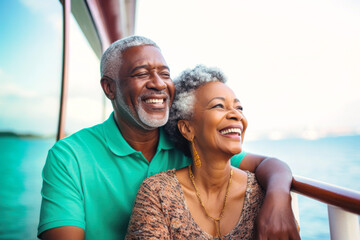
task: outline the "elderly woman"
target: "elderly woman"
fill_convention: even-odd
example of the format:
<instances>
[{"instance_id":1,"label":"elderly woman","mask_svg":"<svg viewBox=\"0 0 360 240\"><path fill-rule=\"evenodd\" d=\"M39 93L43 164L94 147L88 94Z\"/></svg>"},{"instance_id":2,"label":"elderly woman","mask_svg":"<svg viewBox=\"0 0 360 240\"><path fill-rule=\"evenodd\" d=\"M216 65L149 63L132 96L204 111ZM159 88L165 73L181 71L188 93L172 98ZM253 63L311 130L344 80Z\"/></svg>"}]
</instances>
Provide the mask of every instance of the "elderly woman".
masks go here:
<instances>
[{"instance_id":1,"label":"elderly woman","mask_svg":"<svg viewBox=\"0 0 360 240\"><path fill-rule=\"evenodd\" d=\"M146 179L141 186L137 196L128 230L127 239L152 239L254 239L254 223L264 197L263 191L255 179L254 174L232 167L230 159L233 155L242 153L242 144L247 124L240 101L229 87L225 85L225 78L219 70L198 66L192 70L184 71L180 77L175 81L176 94L170 114L170 118L166 128L167 132L178 147L187 155L193 157L193 163L184 169L165 171Z\"/></svg>"}]
</instances>

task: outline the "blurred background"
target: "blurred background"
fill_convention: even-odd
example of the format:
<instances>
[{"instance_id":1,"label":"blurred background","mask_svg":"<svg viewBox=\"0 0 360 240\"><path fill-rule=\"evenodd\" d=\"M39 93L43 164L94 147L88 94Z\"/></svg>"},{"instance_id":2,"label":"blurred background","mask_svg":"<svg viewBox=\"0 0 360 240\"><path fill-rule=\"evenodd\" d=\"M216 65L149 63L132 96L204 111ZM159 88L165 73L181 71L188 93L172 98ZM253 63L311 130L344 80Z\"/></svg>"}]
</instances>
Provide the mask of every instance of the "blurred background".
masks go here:
<instances>
[{"instance_id":1,"label":"blurred background","mask_svg":"<svg viewBox=\"0 0 360 240\"><path fill-rule=\"evenodd\" d=\"M69 18L69 50L66 106L64 110L63 131L65 135L101 122L111 114L111 106L102 93L100 84L99 57L107 45L118 38L133 34L142 35L154 40L160 47L175 79L182 70L201 64L220 68L228 78L228 83L242 102L249 125L246 133L244 149L249 152L278 157L289 164L294 174L319 180L360 191L360 64L360 2L352 0L256 1L228 0L221 1L209 0L118 0L106 1L72 0ZM12 0L0 2L0 160L0 239L35 239L40 207L41 172L49 148L55 143L59 130L60 97L61 93L63 48L63 1ZM326 205L299 196L301 232L302 239L330 239ZM110 27L101 30L100 23L107 23ZM122 30L116 35L111 35L115 28Z\"/></svg>"}]
</instances>

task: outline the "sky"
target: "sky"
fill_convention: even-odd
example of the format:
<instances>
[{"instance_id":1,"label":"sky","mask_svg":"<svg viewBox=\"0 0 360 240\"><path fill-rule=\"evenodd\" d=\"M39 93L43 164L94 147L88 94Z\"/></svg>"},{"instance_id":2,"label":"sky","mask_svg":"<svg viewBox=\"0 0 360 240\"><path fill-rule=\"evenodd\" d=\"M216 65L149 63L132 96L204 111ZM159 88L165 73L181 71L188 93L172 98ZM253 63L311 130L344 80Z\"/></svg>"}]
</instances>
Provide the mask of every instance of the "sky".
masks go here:
<instances>
[{"instance_id":1,"label":"sky","mask_svg":"<svg viewBox=\"0 0 360 240\"><path fill-rule=\"evenodd\" d=\"M248 138L253 139L264 137L274 139L289 137L302 137L312 139L329 135L348 135L360 133L360 96L358 92L360 88L360 1L342 1L313 0L295 1L276 0L272 1L253 1L231 0L218 1L208 0L184 0L180 1L170 0L138 0L135 33L153 39L160 46L174 77L187 68L191 68L199 64L220 68L228 78L228 83L242 102L249 125L247 133Z\"/></svg>"},{"instance_id":2,"label":"sky","mask_svg":"<svg viewBox=\"0 0 360 240\"><path fill-rule=\"evenodd\" d=\"M59 1L17 0L0 2L0 22L5 24L0 24L0 50L1 54L0 61L0 131L10 131L22 134L30 134L50 136L56 136L59 110L60 87L62 58L62 7ZM75 20L71 17L70 26L70 43L68 101L66 105L66 132L71 133L83 128L99 123L103 120L103 96L99 81L100 77L99 68L99 61L86 41Z\"/></svg>"},{"instance_id":3,"label":"sky","mask_svg":"<svg viewBox=\"0 0 360 240\"><path fill-rule=\"evenodd\" d=\"M57 124L59 85L61 61L61 8L58 2L49 1L41 3L42 2L31 0L22 0L20 1L1 1L0 4L0 50L1 54L0 61L0 109L1 113L0 126L0 131L16 131L22 133L34 133L40 132L55 133Z\"/></svg>"},{"instance_id":4,"label":"sky","mask_svg":"<svg viewBox=\"0 0 360 240\"><path fill-rule=\"evenodd\" d=\"M277 139L295 137L313 139L330 135L351 135L360 133L360 44L360 2L353 0L312 0L294 1L276 0L272 1L214 0L138 0L135 33L153 39L161 48L174 78L183 70L201 64L220 68L228 78L228 83L242 102L249 125L246 135L248 140L262 138ZM0 21L7 24L0 24L0 50L2 54L0 58L0 131L8 130L53 134L56 130L59 100L59 85L61 61L61 4L57 1L20 0L0 2ZM103 96L99 81L99 62L72 18L70 26L70 87L67 115L67 133L98 123L103 120L102 107ZM112 107L107 103L107 115Z\"/></svg>"}]
</instances>

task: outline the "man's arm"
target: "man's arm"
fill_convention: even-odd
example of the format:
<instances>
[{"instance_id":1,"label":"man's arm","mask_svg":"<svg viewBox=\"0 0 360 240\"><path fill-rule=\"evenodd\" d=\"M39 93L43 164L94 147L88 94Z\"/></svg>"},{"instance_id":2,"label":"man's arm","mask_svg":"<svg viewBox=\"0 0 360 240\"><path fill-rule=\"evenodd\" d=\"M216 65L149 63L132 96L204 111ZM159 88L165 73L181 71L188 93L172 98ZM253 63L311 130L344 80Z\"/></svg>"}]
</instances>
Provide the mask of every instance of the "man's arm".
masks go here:
<instances>
[{"instance_id":1,"label":"man's arm","mask_svg":"<svg viewBox=\"0 0 360 240\"><path fill-rule=\"evenodd\" d=\"M266 191L265 198L257 219L257 239L261 240L266 239L290 239L299 240L300 238L295 219L291 207L291 199L290 192L292 177L291 169L283 162L279 160L249 153L243 159L239 167L244 170L248 170L254 172L259 183Z\"/></svg>"},{"instance_id":2,"label":"man's arm","mask_svg":"<svg viewBox=\"0 0 360 240\"><path fill-rule=\"evenodd\" d=\"M43 184L41 192L42 196L42 203L41 207L39 228L38 230L39 238L49 240L63 240L67 239L74 240L84 240L84 227L85 227L83 202L80 189L80 184L77 179L75 172L78 172L77 166L71 163L70 159L74 158L66 149L60 146L58 141L57 146L53 147L49 152L47 158L42 174L43 180Z\"/></svg>"},{"instance_id":3,"label":"man's arm","mask_svg":"<svg viewBox=\"0 0 360 240\"><path fill-rule=\"evenodd\" d=\"M54 228L47 230L40 235L40 239L47 240L83 240L84 238L85 233L83 229L79 227L67 226L63 226L65 227L60 227Z\"/></svg>"}]
</instances>

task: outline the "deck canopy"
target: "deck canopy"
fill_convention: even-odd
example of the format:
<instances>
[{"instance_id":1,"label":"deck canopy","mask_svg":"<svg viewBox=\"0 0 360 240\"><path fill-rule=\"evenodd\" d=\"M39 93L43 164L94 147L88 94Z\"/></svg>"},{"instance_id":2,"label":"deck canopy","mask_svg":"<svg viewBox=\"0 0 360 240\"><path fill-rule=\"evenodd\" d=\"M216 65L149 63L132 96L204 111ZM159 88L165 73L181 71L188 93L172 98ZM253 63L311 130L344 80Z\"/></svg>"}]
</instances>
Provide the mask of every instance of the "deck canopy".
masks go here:
<instances>
[{"instance_id":1,"label":"deck canopy","mask_svg":"<svg viewBox=\"0 0 360 240\"><path fill-rule=\"evenodd\" d=\"M113 42L121 38L134 34L135 18L136 0L71 0L71 11L92 48L98 57L100 58L104 50Z\"/></svg>"},{"instance_id":2,"label":"deck canopy","mask_svg":"<svg viewBox=\"0 0 360 240\"><path fill-rule=\"evenodd\" d=\"M65 137L65 118L67 98L68 86L69 56L70 12L72 13L85 37L89 43L96 56L100 59L104 50L113 42L119 39L133 34L135 18L136 0L59 0L63 6L63 53L62 76L59 113L59 119L57 135L57 141Z\"/></svg>"}]
</instances>

